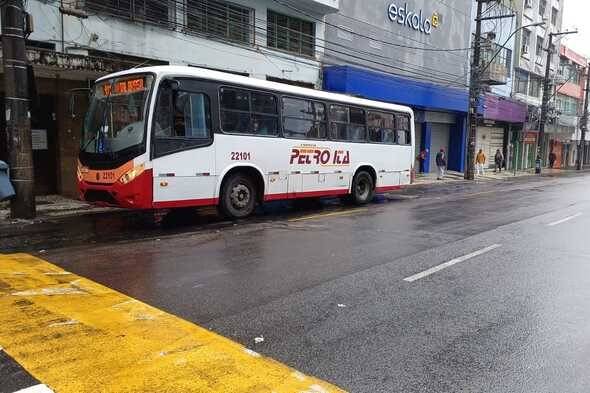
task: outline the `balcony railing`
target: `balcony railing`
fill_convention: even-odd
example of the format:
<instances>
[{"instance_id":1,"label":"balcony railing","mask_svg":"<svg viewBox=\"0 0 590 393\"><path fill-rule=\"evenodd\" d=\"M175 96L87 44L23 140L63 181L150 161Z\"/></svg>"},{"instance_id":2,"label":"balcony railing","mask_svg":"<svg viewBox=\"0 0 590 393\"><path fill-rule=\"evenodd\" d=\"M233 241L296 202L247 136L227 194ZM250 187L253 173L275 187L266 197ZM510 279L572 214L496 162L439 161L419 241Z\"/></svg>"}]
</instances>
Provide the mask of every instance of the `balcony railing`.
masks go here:
<instances>
[{"instance_id":1,"label":"balcony railing","mask_svg":"<svg viewBox=\"0 0 590 393\"><path fill-rule=\"evenodd\" d=\"M507 83L512 60L512 50L509 49L493 42L484 42L482 46L483 47L482 56L482 61L481 66L483 70L481 77L482 83L490 85L502 85Z\"/></svg>"}]
</instances>

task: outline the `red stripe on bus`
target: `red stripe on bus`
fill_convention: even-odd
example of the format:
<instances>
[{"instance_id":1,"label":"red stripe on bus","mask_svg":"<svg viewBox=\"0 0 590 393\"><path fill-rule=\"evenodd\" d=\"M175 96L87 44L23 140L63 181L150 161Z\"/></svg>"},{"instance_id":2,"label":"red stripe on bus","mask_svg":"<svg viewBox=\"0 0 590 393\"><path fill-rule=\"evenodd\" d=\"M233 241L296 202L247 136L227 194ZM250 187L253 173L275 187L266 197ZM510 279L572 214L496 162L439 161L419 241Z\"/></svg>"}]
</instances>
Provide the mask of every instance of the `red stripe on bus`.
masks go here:
<instances>
[{"instance_id":1,"label":"red stripe on bus","mask_svg":"<svg viewBox=\"0 0 590 393\"><path fill-rule=\"evenodd\" d=\"M187 207L208 206L217 205L218 201L218 198L205 198L203 199L194 199L186 200L168 201L154 202L153 204L154 208L174 208Z\"/></svg>"},{"instance_id":2,"label":"red stripe on bus","mask_svg":"<svg viewBox=\"0 0 590 393\"><path fill-rule=\"evenodd\" d=\"M334 189L332 190L313 191L307 192L285 193L273 194L269 194L265 195L264 200L267 201L277 200L292 199L314 197L320 197L335 196L344 195L349 193L349 189Z\"/></svg>"},{"instance_id":3,"label":"red stripe on bus","mask_svg":"<svg viewBox=\"0 0 590 393\"><path fill-rule=\"evenodd\" d=\"M267 201L291 199L317 197L341 196L349 193L349 189L334 189L332 190L327 190L303 192L291 193L282 193L265 195L264 200ZM172 208L200 206L210 206L218 204L218 198L205 198L203 199L180 200L174 201L170 201L154 202L154 208ZM401 186L382 186L375 189L376 192L386 192L401 189Z\"/></svg>"},{"instance_id":4,"label":"red stripe on bus","mask_svg":"<svg viewBox=\"0 0 590 393\"><path fill-rule=\"evenodd\" d=\"M388 186L376 187L375 191L378 193L390 191L399 190L402 188L400 185L395 185L397 186Z\"/></svg>"}]
</instances>

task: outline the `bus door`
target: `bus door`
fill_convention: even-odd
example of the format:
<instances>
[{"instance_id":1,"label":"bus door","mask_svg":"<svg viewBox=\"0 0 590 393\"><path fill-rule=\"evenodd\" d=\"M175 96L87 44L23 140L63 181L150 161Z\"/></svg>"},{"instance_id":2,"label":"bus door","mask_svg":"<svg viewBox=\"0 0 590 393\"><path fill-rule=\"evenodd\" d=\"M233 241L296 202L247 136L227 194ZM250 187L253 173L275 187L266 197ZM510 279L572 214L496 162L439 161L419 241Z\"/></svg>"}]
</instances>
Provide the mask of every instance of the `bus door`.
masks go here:
<instances>
[{"instance_id":1,"label":"bus door","mask_svg":"<svg viewBox=\"0 0 590 393\"><path fill-rule=\"evenodd\" d=\"M192 204L209 202L214 196L216 184L215 169L215 152L213 142L213 133L211 125L210 100L207 94L196 89L191 89L191 83L186 83L173 89L165 87L161 88L156 109L153 134L154 141L152 145L153 149L154 197L154 204L163 203L188 201Z\"/></svg>"}]
</instances>

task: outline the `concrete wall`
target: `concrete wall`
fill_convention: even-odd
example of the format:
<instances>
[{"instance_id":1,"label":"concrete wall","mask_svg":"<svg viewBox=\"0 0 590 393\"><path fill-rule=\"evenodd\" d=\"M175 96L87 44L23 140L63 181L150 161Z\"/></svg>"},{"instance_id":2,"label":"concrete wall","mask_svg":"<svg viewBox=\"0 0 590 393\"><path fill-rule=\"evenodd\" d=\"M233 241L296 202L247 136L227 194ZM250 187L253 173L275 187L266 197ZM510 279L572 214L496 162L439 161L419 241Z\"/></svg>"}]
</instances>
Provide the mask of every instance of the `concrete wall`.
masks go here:
<instances>
[{"instance_id":1,"label":"concrete wall","mask_svg":"<svg viewBox=\"0 0 590 393\"><path fill-rule=\"evenodd\" d=\"M450 0L446 1L424 0L368 0L364 1L340 0L340 13L327 15L325 61L329 64L355 64L415 79L426 80L443 85L463 86L467 83L469 66L468 51L427 51L413 48L448 49L469 48L470 41L471 0ZM437 13L440 23L438 27L432 27L430 34L390 19L389 7L392 3L398 9L407 7L408 11L423 15L421 21L432 20L433 14Z\"/></svg>"},{"instance_id":2,"label":"concrete wall","mask_svg":"<svg viewBox=\"0 0 590 393\"><path fill-rule=\"evenodd\" d=\"M319 86L319 62L315 59L298 57L266 47L266 17L268 8L287 14L294 14L293 10L284 7L270 0L251 1L243 0L232 1L254 9L256 25L255 44L252 46L233 44L182 33L180 28L172 29L163 28L102 15L92 15L85 19L69 16L64 17L65 48L85 48L167 61L171 64L196 65L247 73L254 77L261 78L268 76L312 83ZM59 1L50 1L30 0L27 5L27 11L33 14L36 29L29 39L56 43L58 51L61 46L61 29L59 8ZM321 52L323 33L322 23L316 23L317 48ZM182 24L185 16L177 11L176 15L170 15ZM310 14L321 20L323 16Z\"/></svg>"}]
</instances>

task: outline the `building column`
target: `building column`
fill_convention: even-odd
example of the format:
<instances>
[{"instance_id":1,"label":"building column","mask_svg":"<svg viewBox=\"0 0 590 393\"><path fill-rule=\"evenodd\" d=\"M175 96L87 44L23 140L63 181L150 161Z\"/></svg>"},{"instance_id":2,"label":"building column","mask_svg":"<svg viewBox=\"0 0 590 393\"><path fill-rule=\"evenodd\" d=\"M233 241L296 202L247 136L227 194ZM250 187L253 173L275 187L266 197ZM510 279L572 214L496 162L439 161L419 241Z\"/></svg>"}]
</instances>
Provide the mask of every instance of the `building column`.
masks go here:
<instances>
[{"instance_id":1,"label":"building column","mask_svg":"<svg viewBox=\"0 0 590 393\"><path fill-rule=\"evenodd\" d=\"M425 173L430 173L430 160L431 148L432 132L432 128L431 124L427 122L422 122L422 133L420 151L426 151L426 155L424 159L421 164L420 172Z\"/></svg>"},{"instance_id":2,"label":"building column","mask_svg":"<svg viewBox=\"0 0 590 393\"><path fill-rule=\"evenodd\" d=\"M456 122L451 128L449 145L448 160L448 169L459 172L464 172L465 168L466 160L467 125L467 118L463 115L457 115Z\"/></svg>"}]
</instances>

